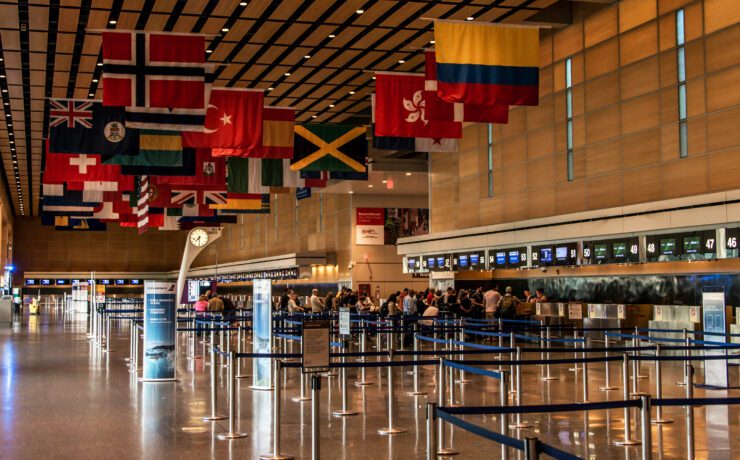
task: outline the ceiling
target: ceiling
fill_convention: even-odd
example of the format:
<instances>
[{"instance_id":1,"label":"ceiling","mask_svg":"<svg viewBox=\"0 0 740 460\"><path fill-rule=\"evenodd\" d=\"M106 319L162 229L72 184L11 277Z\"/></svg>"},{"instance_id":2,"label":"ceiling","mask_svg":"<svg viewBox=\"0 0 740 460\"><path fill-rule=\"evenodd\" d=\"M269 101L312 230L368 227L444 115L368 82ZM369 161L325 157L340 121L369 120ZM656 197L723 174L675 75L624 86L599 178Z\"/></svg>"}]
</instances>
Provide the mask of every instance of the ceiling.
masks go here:
<instances>
[{"instance_id":1,"label":"ceiling","mask_svg":"<svg viewBox=\"0 0 740 460\"><path fill-rule=\"evenodd\" d=\"M44 156L42 139L48 125L48 97L101 98L101 29L168 31L208 34L207 60L216 64L217 85L266 89L266 104L297 107L299 121L368 123L369 97L373 84L371 70L417 71L423 68L422 48L432 40L432 23L420 18L468 19L489 22L521 22L528 19L543 22L559 16L548 12L564 3L557 0L468 0L464 1L326 0L244 1L234 0L0 0L0 87L6 124L0 124L0 174L6 177L5 189L15 215L37 215Z\"/></svg>"}]
</instances>

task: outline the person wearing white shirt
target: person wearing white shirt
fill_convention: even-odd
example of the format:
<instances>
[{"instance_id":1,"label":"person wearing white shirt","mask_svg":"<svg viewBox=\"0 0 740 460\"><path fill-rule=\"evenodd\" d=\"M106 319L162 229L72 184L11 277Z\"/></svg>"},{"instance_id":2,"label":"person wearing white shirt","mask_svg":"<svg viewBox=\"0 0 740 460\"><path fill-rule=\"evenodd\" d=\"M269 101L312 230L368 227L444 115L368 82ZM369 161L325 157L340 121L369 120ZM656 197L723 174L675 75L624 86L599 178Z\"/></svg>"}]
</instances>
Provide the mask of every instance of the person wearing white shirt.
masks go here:
<instances>
[{"instance_id":1,"label":"person wearing white shirt","mask_svg":"<svg viewBox=\"0 0 740 460\"><path fill-rule=\"evenodd\" d=\"M309 300L309 303L312 313L321 313L324 309L324 303L318 295L318 289L313 289L312 294Z\"/></svg>"},{"instance_id":2,"label":"person wearing white shirt","mask_svg":"<svg viewBox=\"0 0 740 460\"><path fill-rule=\"evenodd\" d=\"M484 294L484 301L485 307L486 319L493 319L495 311L502 296L498 290L498 286L489 290Z\"/></svg>"}]
</instances>

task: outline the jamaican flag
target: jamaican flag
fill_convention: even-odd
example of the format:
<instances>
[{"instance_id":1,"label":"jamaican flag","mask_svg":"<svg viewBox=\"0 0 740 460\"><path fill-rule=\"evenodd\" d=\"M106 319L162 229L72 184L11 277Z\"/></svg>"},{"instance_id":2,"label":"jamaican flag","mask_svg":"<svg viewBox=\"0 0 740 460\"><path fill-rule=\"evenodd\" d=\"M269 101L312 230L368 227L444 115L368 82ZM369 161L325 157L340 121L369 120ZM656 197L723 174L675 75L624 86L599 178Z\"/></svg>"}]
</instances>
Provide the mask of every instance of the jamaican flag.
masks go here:
<instances>
[{"instance_id":1,"label":"jamaican flag","mask_svg":"<svg viewBox=\"0 0 740 460\"><path fill-rule=\"evenodd\" d=\"M367 171L366 160L368 153L368 142L366 138L366 128L361 126L334 124L304 124L295 126L294 155L290 168L293 171L305 171L354 172L363 173Z\"/></svg>"}]
</instances>

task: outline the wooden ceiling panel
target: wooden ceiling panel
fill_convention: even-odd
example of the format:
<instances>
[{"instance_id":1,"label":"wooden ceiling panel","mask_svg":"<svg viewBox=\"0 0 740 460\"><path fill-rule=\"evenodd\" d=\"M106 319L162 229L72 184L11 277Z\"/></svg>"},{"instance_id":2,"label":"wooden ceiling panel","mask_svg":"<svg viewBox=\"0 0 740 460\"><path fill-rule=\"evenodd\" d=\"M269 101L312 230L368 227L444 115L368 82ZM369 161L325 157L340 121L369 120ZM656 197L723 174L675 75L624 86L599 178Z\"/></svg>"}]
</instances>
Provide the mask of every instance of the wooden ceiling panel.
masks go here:
<instances>
[{"instance_id":1,"label":"wooden ceiling panel","mask_svg":"<svg viewBox=\"0 0 740 460\"><path fill-rule=\"evenodd\" d=\"M193 16L188 16L180 15L176 23L173 32L188 33L192 31L193 27L197 21L197 17Z\"/></svg>"},{"instance_id":2,"label":"wooden ceiling panel","mask_svg":"<svg viewBox=\"0 0 740 460\"><path fill-rule=\"evenodd\" d=\"M18 14L18 10L17 5L9 4L0 5L0 28L4 29L15 30L19 30Z\"/></svg>"},{"instance_id":3,"label":"wooden ceiling panel","mask_svg":"<svg viewBox=\"0 0 740 460\"><path fill-rule=\"evenodd\" d=\"M79 9L75 8L62 8L59 12L59 16L58 31L61 32L75 33L77 29L77 24L79 16Z\"/></svg>"}]
</instances>

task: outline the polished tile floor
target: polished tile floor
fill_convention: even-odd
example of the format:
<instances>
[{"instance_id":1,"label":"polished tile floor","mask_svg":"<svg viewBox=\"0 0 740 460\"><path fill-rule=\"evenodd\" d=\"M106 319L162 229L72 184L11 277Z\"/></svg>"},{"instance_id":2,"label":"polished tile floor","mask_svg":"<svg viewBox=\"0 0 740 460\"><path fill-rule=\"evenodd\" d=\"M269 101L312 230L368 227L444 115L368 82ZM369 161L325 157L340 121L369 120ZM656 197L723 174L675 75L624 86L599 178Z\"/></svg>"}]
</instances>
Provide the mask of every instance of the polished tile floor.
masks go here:
<instances>
[{"instance_id":1,"label":"polished tile floor","mask_svg":"<svg viewBox=\"0 0 740 460\"><path fill-rule=\"evenodd\" d=\"M51 458L254 458L271 451L271 392L249 390L249 379L238 380L238 429L250 436L232 441L219 441L215 435L229 429L226 421L204 422L200 419L209 412L209 368L202 359L188 359L184 339L180 346L177 383L140 383L131 377L123 359L128 356L128 329L114 329L113 352L103 353L85 340L85 318L45 312L41 317L26 317L11 328L0 327L0 459ZM376 430L387 426L387 379L384 370L368 369L368 379L376 384L364 387L350 386L350 407L360 413L354 417L336 418L330 414L341 405L339 378L323 379L320 414L322 457L334 459L420 459L425 457L425 397L411 397L405 394L413 388L413 377L398 367L393 375L397 398L397 425L409 431L391 437L379 435ZM587 459L640 458L639 447L623 448L612 445L623 436L623 410L557 413L525 417L535 428L512 433L522 436L537 436L540 440ZM709 406L695 409L696 458L727 459L740 457L740 407ZM309 459L311 451L310 403L296 403L290 399L299 393L297 370L291 369L284 380L282 425L283 453ZM559 380L541 382L541 366L530 366L523 371L524 404L568 403L581 400L581 384L567 366L552 367ZM675 420L672 424L652 426L654 457L662 459L686 458L685 408L666 408L663 416ZM463 459L499 458L500 446L459 429L451 429L447 437ZM467 405L498 405L498 382L468 375L472 382L458 387L457 402ZM603 392L597 389L604 384L603 365L592 365L589 369L590 401L621 399L621 391ZM685 391L674 383L682 378L680 365L672 362L663 369L664 397L682 397ZM434 368L422 368L421 387L436 401ZM494 416L469 416L465 419L497 432L499 424ZM226 372L219 367L219 412L226 412ZM639 381L642 391L654 391L653 366L644 365L641 372L650 378ZM740 391L705 391L697 388L695 396L740 396ZM612 365L613 383L619 383L619 364ZM738 382L737 369L732 369L733 382ZM355 381L355 370L349 371L349 381ZM704 380L699 369L696 381ZM634 436L639 438L639 425Z\"/></svg>"}]
</instances>

